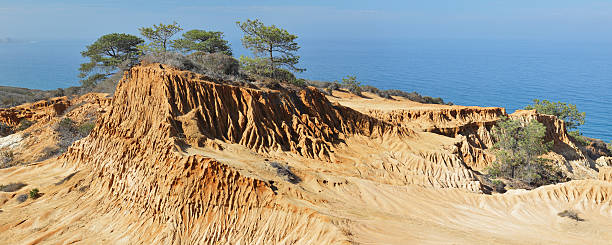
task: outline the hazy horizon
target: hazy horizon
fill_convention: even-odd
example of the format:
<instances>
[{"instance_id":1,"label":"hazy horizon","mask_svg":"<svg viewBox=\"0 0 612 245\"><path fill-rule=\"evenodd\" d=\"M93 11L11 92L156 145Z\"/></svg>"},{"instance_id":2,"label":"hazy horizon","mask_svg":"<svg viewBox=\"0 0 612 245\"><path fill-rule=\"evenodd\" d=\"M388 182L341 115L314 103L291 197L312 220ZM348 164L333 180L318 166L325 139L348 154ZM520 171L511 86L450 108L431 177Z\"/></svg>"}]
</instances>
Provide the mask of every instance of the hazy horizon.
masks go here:
<instances>
[{"instance_id":1,"label":"hazy horizon","mask_svg":"<svg viewBox=\"0 0 612 245\"><path fill-rule=\"evenodd\" d=\"M432 38L436 39L455 38L459 39L526 40L563 40L607 42L612 41L612 33L606 29L612 18L612 2L590 0L577 2L573 1L474 1L387 1L383 4L360 1L336 1L332 2L319 0L305 2L287 3L280 1L260 1L255 5L247 1L209 1L202 3L195 1L147 1L139 0L126 2L114 0L99 1L95 3L67 0L49 2L40 0L27 0L18 2L4 3L0 9L0 39L26 40L93 39L105 34L115 32L138 34L138 28L162 22L167 23L176 21L186 29L205 29L225 32L227 39L238 39L241 34L234 22L250 18L258 18L268 24L275 24L305 39L405 39L409 38L424 39Z\"/></svg>"}]
</instances>

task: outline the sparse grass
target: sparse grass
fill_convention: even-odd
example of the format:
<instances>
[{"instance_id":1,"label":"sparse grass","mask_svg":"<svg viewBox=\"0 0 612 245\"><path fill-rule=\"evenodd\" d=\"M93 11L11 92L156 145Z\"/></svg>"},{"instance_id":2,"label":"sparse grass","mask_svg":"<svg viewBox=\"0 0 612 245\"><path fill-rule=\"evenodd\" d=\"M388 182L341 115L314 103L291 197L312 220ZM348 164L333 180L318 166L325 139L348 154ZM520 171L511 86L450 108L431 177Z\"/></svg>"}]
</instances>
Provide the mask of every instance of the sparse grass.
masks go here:
<instances>
[{"instance_id":1,"label":"sparse grass","mask_svg":"<svg viewBox=\"0 0 612 245\"><path fill-rule=\"evenodd\" d=\"M0 185L0 191L3 192L13 192L17 191L26 186L27 186L26 184L19 182L21 183L11 183L7 185Z\"/></svg>"},{"instance_id":2,"label":"sparse grass","mask_svg":"<svg viewBox=\"0 0 612 245\"><path fill-rule=\"evenodd\" d=\"M576 221L584 221L584 219L580 218L577 212L573 210L564 210L564 211L557 214L561 217L566 217L572 219Z\"/></svg>"}]
</instances>

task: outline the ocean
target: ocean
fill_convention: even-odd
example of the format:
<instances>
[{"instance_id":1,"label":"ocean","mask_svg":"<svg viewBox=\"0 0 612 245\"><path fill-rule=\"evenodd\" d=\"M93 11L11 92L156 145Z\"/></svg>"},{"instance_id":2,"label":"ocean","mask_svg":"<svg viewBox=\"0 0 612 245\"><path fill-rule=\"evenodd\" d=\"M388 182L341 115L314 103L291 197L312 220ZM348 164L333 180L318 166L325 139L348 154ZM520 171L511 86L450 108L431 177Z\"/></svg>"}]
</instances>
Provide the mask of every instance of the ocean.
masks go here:
<instances>
[{"instance_id":1,"label":"ocean","mask_svg":"<svg viewBox=\"0 0 612 245\"><path fill-rule=\"evenodd\" d=\"M586 112L586 124L579 128L584 135L602 139L608 142L612 140L612 49L611 43L550 41L441 39L432 40L415 39L411 40L334 40L330 41L314 40L300 40L301 67L308 70L297 76L314 80L340 80L347 75L355 75L362 83L386 89L398 89L417 92L423 95L438 97L458 105L496 106L505 107L509 113L530 104L533 99L545 99L576 104L579 110ZM78 67L84 60L79 54L91 40L72 40L68 41L46 41L0 44L0 85L14 86L41 89L52 89L78 85ZM240 40L231 40L236 56L249 54L239 46Z\"/></svg>"}]
</instances>

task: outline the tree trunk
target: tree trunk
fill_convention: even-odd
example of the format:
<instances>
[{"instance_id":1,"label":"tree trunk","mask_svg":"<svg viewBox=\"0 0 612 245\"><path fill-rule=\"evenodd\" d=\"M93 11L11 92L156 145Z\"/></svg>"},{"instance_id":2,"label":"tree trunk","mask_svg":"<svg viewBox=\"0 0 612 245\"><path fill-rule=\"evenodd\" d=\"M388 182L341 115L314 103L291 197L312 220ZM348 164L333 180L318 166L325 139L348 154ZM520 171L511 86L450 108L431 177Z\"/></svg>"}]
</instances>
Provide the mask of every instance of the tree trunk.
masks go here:
<instances>
[{"instance_id":1,"label":"tree trunk","mask_svg":"<svg viewBox=\"0 0 612 245\"><path fill-rule=\"evenodd\" d=\"M270 58L270 62L271 70L274 70L274 68L273 53L272 48L270 48L269 52Z\"/></svg>"}]
</instances>

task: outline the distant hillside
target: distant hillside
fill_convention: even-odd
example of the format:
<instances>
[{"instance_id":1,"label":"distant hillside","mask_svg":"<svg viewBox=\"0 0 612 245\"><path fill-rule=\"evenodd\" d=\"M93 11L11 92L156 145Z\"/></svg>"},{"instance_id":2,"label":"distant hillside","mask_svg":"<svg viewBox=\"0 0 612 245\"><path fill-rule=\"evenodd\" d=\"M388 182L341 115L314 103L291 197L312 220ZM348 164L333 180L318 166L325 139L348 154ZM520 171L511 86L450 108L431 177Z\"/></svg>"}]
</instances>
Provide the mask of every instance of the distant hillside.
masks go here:
<instances>
[{"instance_id":1,"label":"distant hillside","mask_svg":"<svg viewBox=\"0 0 612 245\"><path fill-rule=\"evenodd\" d=\"M80 90L80 87L72 87L64 89L50 90L40 90L23 88L4 86L0 86L0 108L4 108L19 105L25 103L48 99L53 97L77 95Z\"/></svg>"}]
</instances>

